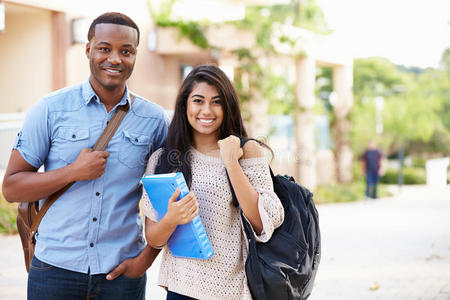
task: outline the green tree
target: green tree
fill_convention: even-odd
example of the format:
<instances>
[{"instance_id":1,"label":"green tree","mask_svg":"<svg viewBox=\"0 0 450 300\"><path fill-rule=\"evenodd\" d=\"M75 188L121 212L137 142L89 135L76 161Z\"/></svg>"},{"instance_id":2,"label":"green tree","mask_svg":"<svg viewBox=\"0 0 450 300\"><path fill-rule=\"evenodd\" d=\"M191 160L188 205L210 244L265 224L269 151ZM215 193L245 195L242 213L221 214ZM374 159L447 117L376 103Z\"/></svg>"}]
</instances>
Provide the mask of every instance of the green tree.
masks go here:
<instances>
[{"instance_id":1,"label":"green tree","mask_svg":"<svg viewBox=\"0 0 450 300\"><path fill-rule=\"evenodd\" d=\"M376 115L374 98L378 96L384 97L383 122L384 130L383 135L378 137L385 149L394 144L401 145L412 151L419 145L427 144L433 141L431 151L441 151L449 147L447 143L450 130L450 118L448 106L450 106L449 77L445 70L408 68L396 66L385 59L378 58L356 59L354 65L354 83L355 105L352 113L353 129L352 133L354 150L360 153L365 146L368 138L375 136L375 121ZM443 56L443 62L449 52L446 51ZM426 151L426 147L420 148ZM436 140L441 138L441 142Z\"/></svg>"}]
</instances>

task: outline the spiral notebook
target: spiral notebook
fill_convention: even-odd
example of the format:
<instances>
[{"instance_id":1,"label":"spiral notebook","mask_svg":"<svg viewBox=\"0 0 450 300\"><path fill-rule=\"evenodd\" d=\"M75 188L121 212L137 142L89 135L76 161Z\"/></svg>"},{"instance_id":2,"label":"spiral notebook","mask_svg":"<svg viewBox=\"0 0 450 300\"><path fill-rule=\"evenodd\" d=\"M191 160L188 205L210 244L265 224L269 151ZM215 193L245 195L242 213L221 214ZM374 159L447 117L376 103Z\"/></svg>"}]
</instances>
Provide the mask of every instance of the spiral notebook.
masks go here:
<instances>
[{"instance_id":1,"label":"spiral notebook","mask_svg":"<svg viewBox=\"0 0 450 300\"><path fill-rule=\"evenodd\" d=\"M202 223L198 214L191 222L183 225L178 225L174 232L168 241L168 246L173 256L189 258L206 259L212 256L214 252ZM142 182L151 203L157 214L158 222L167 214L168 205L168 200L178 187L180 194L177 200L181 199L189 193L183 174L179 172L174 173L147 175L142 178Z\"/></svg>"}]
</instances>

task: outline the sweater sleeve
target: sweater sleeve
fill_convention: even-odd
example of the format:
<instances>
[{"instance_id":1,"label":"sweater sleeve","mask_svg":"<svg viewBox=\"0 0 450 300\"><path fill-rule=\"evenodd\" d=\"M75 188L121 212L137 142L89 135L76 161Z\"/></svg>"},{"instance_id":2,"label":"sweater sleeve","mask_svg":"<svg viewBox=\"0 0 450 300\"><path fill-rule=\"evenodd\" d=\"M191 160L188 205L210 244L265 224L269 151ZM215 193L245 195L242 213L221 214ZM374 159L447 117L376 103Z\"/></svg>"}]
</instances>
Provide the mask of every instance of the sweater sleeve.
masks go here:
<instances>
[{"instance_id":1,"label":"sweater sleeve","mask_svg":"<svg viewBox=\"0 0 450 300\"><path fill-rule=\"evenodd\" d=\"M260 235L255 234L257 242L267 242L271 238L273 231L281 225L284 219L284 210L280 200L273 190L273 183L271 178L268 164L265 157L260 157L256 158L252 158L240 160L241 167L255 190L258 194L258 208L263 226L263 229Z\"/></svg>"},{"instance_id":2,"label":"sweater sleeve","mask_svg":"<svg viewBox=\"0 0 450 300\"><path fill-rule=\"evenodd\" d=\"M143 193L141 201L142 201L142 210L143 214L151 220L155 222L157 222L157 216L156 212L151 204L146 191L144 187L143 189ZM162 152L162 148L161 148L157 150L150 156L144 176L154 174L159 158Z\"/></svg>"}]
</instances>

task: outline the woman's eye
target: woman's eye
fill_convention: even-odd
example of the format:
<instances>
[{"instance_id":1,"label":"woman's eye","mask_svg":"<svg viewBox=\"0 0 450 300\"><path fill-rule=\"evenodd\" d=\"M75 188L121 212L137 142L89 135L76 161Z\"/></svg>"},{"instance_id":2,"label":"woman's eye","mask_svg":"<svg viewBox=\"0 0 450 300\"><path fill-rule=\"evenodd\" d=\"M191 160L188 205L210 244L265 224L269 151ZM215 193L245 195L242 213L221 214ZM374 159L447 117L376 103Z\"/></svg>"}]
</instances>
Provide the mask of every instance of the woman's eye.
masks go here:
<instances>
[{"instance_id":1,"label":"woman's eye","mask_svg":"<svg viewBox=\"0 0 450 300\"><path fill-rule=\"evenodd\" d=\"M221 100L215 100L214 99L213 104L217 104L221 105Z\"/></svg>"},{"instance_id":2,"label":"woman's eye","mask_svg":"<svg viewBox=\"0 0 450 300\"><path fill-rule=\"evenodd\" d=\"M192 101L195 103L200 103L203 101L200 99L193 99Z\"/></svg>"}]
</instances>

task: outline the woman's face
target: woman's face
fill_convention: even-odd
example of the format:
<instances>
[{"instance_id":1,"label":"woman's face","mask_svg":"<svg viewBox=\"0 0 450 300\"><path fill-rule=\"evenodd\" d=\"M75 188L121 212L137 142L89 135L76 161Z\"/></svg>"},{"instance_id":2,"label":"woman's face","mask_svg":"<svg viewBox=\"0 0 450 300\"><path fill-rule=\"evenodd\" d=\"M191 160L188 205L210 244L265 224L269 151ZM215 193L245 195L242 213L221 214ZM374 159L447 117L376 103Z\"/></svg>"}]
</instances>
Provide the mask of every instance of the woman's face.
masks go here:
<instances>
[{"instance_id":1,"label":"woman's face","mask_svg":"<svg viewBox=\"0 0 450 300\"><path fill-rule=\"evenodd\" d=\"M219 130L223 120L223 110L222 103L223 99L221 99L215 86L203 82L195 84L192 91L189 95L187 101L187 119L193 130L193 136L206 135L215 135L218 140L219 137Z\"/></svg>"}]
</instances>

